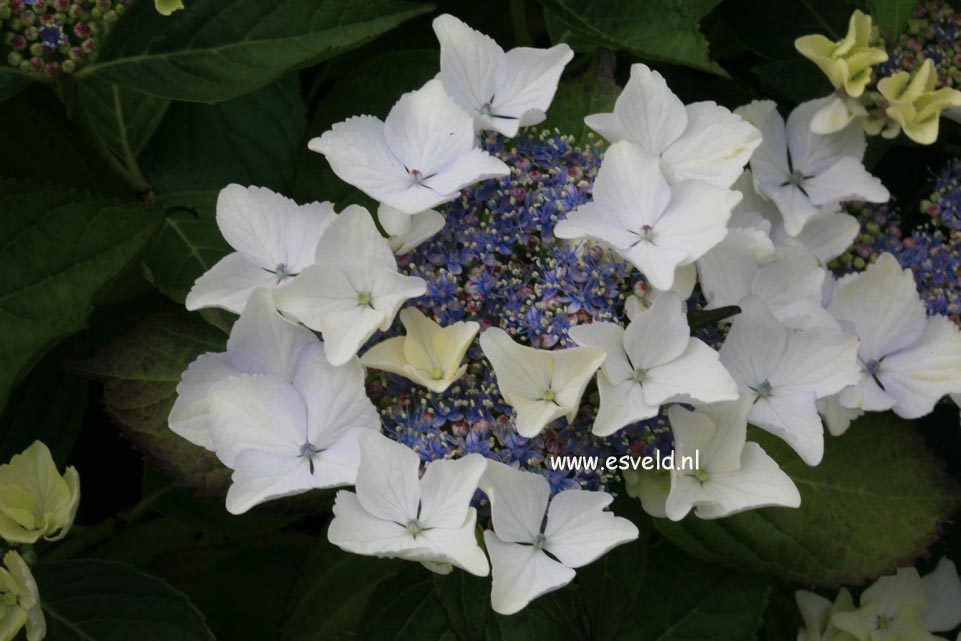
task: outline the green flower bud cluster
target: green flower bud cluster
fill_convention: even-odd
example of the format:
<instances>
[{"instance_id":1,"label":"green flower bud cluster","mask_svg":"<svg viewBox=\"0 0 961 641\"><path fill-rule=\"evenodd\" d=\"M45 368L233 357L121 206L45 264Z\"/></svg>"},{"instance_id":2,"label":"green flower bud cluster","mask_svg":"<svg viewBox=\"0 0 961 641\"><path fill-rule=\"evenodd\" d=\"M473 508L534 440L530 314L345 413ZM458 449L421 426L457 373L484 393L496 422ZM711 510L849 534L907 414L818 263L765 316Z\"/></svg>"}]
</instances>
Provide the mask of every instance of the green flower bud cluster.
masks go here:
<instances>
[{"instance_id":1,"label":"green flower bud cluster","mask_svg":"<svg viewBox=\"0 0 961 641\"><path fill-rule=\"evenodd\" d=\"M0 0L0 44L3 48L3 57L8 65L29 73L41 73L54 77L62 73L71 74L83 65L96 59L99 46L111 27L128 8L132 0Z\"/></svg>"}]
</instances>

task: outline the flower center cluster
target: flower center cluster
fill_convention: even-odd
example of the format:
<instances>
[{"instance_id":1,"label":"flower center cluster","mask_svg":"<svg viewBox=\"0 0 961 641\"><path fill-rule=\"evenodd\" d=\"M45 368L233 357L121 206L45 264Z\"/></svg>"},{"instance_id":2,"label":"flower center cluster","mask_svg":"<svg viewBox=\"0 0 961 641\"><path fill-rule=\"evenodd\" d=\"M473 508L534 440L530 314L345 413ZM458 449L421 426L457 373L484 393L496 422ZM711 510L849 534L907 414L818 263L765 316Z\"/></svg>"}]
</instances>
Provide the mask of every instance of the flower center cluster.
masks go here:
<instances>
[{"instance_id":1,"label":"flower center cluster","mask_svg":"<svg viewBox=\"0 0 961 641\"><path fill-rule=\"evenodd\" d=\"M402 272L425 279L428 293L411 302L443 326L470 319L485 327L501 327L520 343L543 349L559 349L574 346L567 330L574 325L594 321L626 322L623 309L626 296L647 290L645 281L632 267L595 245L577 247L553 238L554 225L577 206L588 201L601 158L595 147L575 148L567 137L527 134L509 140L491 133L481 141L485 149L513 168L510 178L485 181L463 191L461 198L446 205L447 224L438 235L397 260ZM465 357L466 373L443 393L434 393L402 377L372 370L368 375L368 391L380 411L386 430L392 437L416 450L425 461L474 453L546 474L554 492L572 488L604 489L608 480L607 472L551 470L547 459L568 454L640 455L653 446L667 452L673 444L665 416L626 428L608 438L595 437L590 431L599 401L595 387L589 387L577 417L570 426L561 418L535 438L520 437L513 425L513 410L501 396L492 369L475 342ZM556 392L548 387L540 398L553 402ZM402 332L399 323L388 334Z\"/></svg>"}]
</instances>

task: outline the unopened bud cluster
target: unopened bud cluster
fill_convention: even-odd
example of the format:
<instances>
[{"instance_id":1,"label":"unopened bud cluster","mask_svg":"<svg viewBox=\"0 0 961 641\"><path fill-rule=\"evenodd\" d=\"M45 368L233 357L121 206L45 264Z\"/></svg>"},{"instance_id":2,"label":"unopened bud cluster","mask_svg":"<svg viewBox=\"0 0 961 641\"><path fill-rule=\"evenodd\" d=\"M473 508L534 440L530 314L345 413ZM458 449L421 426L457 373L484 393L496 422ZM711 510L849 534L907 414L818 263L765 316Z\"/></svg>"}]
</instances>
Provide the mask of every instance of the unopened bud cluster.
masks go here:
<instances>
[{"instance_id":1,"label":"unopened bud cluster","mask_svg":"<svg viewBox=\"0 0 961 641\"><path fill-rule=\"evenodd\" d=\"M6 64L26 72L41 72L53 77L63 73L73 73L83 65L96 59L99 47L111 26L126 11L133 0L0 0L0 29L2 33Z\"/></svg>"}]
</instances>

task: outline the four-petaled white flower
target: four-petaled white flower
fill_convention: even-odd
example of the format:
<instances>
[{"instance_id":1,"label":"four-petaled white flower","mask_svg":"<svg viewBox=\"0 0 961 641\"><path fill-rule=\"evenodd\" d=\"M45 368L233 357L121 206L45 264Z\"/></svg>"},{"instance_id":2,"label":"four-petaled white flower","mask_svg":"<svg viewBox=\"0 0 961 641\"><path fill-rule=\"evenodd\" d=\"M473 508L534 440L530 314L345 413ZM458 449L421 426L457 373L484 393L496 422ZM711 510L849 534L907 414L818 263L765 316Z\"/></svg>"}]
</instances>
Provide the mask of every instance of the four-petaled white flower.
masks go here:
<instances>
[{"instance_id":1,"label":"four-petaled white flower","mask_svg":"<svg viewBox=\"0 0 961 641\"><path fill-rule=\"evenodd\" d=\"M390 338L370 348L361 358L361 363L368 367L395 373L438 393L443 392L466 372L467 364L462 364L463 358L479 330L479 324L473 321L459 322L443 327L427 317L418 309L411 307L400 311L400 319L407 331L406 336Z\"/></svg>"},{"instance_id":2,"label":"four-petaled white flower","mask_svg":"<svg viewBox=\"0 0 961 641\"><path fill-rule=\"evenodd\" d=\"M175 433L193 443L211 450L215 447L210 425L208 394L212 386L240 374L254 374L273 375L291 383L297 371L300 356L305 347L320 342L312 332L281 317L276 311L271 290L262 288L252 293L240 317L232 326L225 353L205 353L193 361L183 373L177 388L177 398L168 418L169 427Z\"/></svg>"},{"instance_id":3,"label":"four-petaled white flower","mask_svg":"<svg viewBox=\"0 0 961 641\"><path fill-rule=\"evenodd\" d=\"M224 464L234 470L225 503L229 512L239 514L262 502L315 489L347 485L354 482L360 460L358 438L362 432L380 430L380 416L365 392L363 368L357 359L339 367L328 364L319 341L304 348L298 360L292 383L274 374L235 376L212 386L208 393L213 450Z\"/></svg>"},{"instance_id":4,"label":"four-petaled white flower","mask_svg":"<svg viewBox=\"0 0 961 641\"><path fill-rule=\"evenodd\" d=\"M961 333L956 325L944 316L927 317L924 305L917 292L912 272L901 268L894 256L884 253L866 271L842 277L836 284L828 309L839 320L851 323L860 339L858 350L860 375L855 385L842 391L839 398L841 404L848 408L875 411L891 410L905 418L917 418L931 412L936 402L947 394L961 392Z\"/></svg>"},{"instance_id":5,"label":"four-petaled white flower","mask_svg":"<svg viewBox=\"0 0 961 641\"><path fill-rule=\"evenodd\" d=\"M477 542L475 531L476 511L470 504L487 463L480 454L471 454L456 460L434 460L428 464L422 478L419 478L420 457L412 450L379 434L364 434L361 440L361 464L357 475L356 492L342 491L337 493L328 538L332 543L349 552L380 557L393 557L422 562L430 570L445 573L454 565L478 576L486 576L489 572L488 561Z\"/></svg>"},{"instance_id":6,"label":"four-petaled white flower","mask_svg":"<svg viewBox=\"0 0 961 641\"><path fill-rule=\"evenodd\" d=\"M693 508L697 517L705 519L721 518L747 510L770 506L799 507L801 502L799 492L791 479L757 443L747 441L747 416L751 408L750 398L744 397L734 401L701 406L693 412L676 405L667 410L675 441L675 468L671 470L671 487L664 510L668 518L675 521L682 520ZM680 469L680 462L686 458L696 463L695 469Z\"/></svg>"},{"instance_id":7,"label":"four-petaled white flower","mask_svg":"<svg viewBox=\"0 0 961 641\"><path fill-rule=\"evenodd\" d=\"M576 416L584 390L606 357L603 351L582 347L553 350L542 350L519 345L502 329L492 327L481 333L480 344L484 354L493 366L499 390L505 401L515 409L517 430L523 437L535 437L551 422L563 416L570 422Z\"/></svg>"},{"instance_id":8,"label":"four-petaled white flower","mask_svg":"<svg viewBox=\"0 0 961 641\"><path fill-rule=\"evenodd\" d=\"M740 304L742 311L734 320L730 331L720 351L721 361L737 382L741 392L753 401L749 421L781 438L796 451L808 465L818 465L823 455L824 443L822 423L816 408L816 400L833 394L858 381L857 338L854 334L829 329L793 330L779 322L760 299L752 295L743 299Z\"/></svg>"},{"instance_id":9,"label":"four-petaled white flower","mask_svg":"<svg viewBox=\"0 0 961 641\"><path fill-rule=\"evenodd\" d=\"M638 538L638 529L632 522L604 509L614 500L607 492L564 490L551 498L548 480L540 474L520 471L501 463L490 461L481 482L481 488L490 500L493 530L484 531L484 539L491 562L493 579L491 597L493 610L501 614L512 614L521 610L532 600L568 584L575 576L575 569L591 563L614 547Z\"/></svg>"},{"instance_id":10,"label":"four-petaled white flower","mask_svg":"<svg viewBox=\"0 0 961 641\"><path fill-rule=\"evenodd\" d=\"M519 47L506 52L491 38L471 28L448 13L434 18L433 27L441 47L439 80L452 98L472 114L477 129L493 130L509 137L515 136L520 127L537 124L545 119L546 111L553 99L563 69L573 57L573 52L567 44L560 44L546 50L526 47Z\"/></svg>"},{"instance_id":11,"label":"four-petaled white flower","mask_svg":"<svg viewBox=\"0 0 961 641\"><path fill-rule=\"evenodd\" d=\"M662 174L656 157L629 142L623 141L610 146L595 181L592 202L579 206L554 227L557 238L572 239L587 237L608 244L619 254L636 266L655 288L664 291L672 288L677 267L691 264L723 239L727 232L727 223L732 209L742 197L738 192L718 188L699 180L686 180L670 185Z\"/></svg>"},{"instance_id":12,"label":"four-petaled white flower","mask_svg":"<svg viewBox=\"0 0 961 641\"><path fill-rule=\"evenodd\" d=\"M838 329L838 323L822 305L822 295L827 274L815 256L798 246L786 246L778 251L765 232L752 228L732 228L725 239L697 262L701 285L707 304L704 309L713 309L738 304L745 296L754 295L763 300L777 320L794 329L807 329L818 327Z\"/></svg>"},{"instance_id":13,"label":"four-petaled white flower","mask_svg":"<svg viewBox=\"0 0 961 641\"><path fill-rule=\"evenodd\" d=\"M378 232L368 211L360 206L350 206L335 219L317 246L316 262L296 279L275 292L276 305L284 314L322 333L328 359L334 366L346 363L377 330L387 331L404 301L425 294L426 284L422 278L399 275L395 258L386 241Z\"/></svg>"},{"instance_id":14,"label":"four-petaled white flower","mask_svg":"<svg viewBox=\"0 0 961 641\"><path fill-rule=\"evenodd\" d=\"M373 116L356 116L336 124L321 136L310 141L309 148L324 155L338 177L380 202L408 214L415 214L457 198L462 188L485 179L509 175L510 171L506 164L475 146L473 118L448 95L440 81L435 79L426 83L421 89L404 94L391 110L384 122Z\"/></svg>"},{"instance_id":15,"label":"four-petaled white flower","mask_svg":"<svg viewBox=\"0 0 961 641\"><path fill-rule=\"evenodd\" d=\"M760 131L739 116L709 100L685 106L668 87L663 77L643 64L637 63L631 66L630 78L616 102L614 112L590 115L585 118L585 124L612 142L629 140L660 159L662 169L670 181L702 180L721 188L731 187L754 151L761 143Z\"/></svg>"},{"instance_id":16,"label":"four-petaled white flower","mask_svg":"<svg viewBox=\"0 0 961 641\"><path fill-rule=\"evenodd\" d=\"M597 378L601 402L593 427L594 435L607 436L628 425L657 415L660 405L671 402L713 402L737 399L738 395L737 385L719 361L718 354L699 339L691 337L682 301L678 295L671 292L659 295L649 309L636 314L626 329L614 323L601 322L571 327L568 333L578 345L600 349L607 354Z\"/></svg>"},{"instance_id":17,"label":"four-petaled white flower","mask_svg":"<svg viewBox=\"0 0 961 641\"><path fill-rule=\"evenodd\" d=\"M253 290L262 287L279 287L314 263L316 246L324 231L334 219L334 208L330 202L311 203L303 206L268 189L231 184L220 191L216 207L216 220L223 237L236 251L224 257L197 280L188 294L185 303L188 310L217 307L240 314Z\"/></svg>"},{"instance_id":18,"label":"four-petaled white flower","mask_svg":"<svg viewBox=\"0 0 961 641\"><path fill-rule=\"evenodd\" d=\"M755 101L739 109L738 113L761 130L764 142L753 154L750 164L756 192L774 202L782 216L787 234L794 236L800 234L809 220L826 211L834 211L839 201L851 199L885 203L891 195L881 182L867 171L862 163L866 145L864 133L859 123L852 123L835 134L822 135L811 132L810 123L818 107L817 101L805 102L793 110L785 123L772 101Z\"/></svg>"}]
</instances>

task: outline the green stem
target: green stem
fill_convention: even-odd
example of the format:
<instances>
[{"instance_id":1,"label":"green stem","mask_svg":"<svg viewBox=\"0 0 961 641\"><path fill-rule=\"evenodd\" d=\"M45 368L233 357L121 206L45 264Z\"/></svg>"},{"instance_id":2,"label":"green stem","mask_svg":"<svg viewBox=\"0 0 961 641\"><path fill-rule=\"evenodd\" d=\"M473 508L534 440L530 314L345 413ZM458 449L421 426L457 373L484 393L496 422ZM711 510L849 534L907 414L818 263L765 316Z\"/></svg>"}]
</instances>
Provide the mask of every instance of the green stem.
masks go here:
<instances>
[{"instance_id":1,"label":"green stem","mask_svg":"<svg viewBox=\"0 0 961 641\"><path fill-rule=\"evenodd\" d=\"M510 10L513 30L517 46L528 47L532 46L532 39L529 32L526 9L525 0L510 0Z\"/></svg>"},{"instance_id":2,"label":"green stem","mask_svg":"<svg viewBox=\"0 0 961 641\"><path fill-rule=\"evenodd\" d=\"M120 531L142 520L148 514L156 502L176 487L171 483L142 498L139 502L129 509L114 516L109 517L96 525L83 528L74 528L73 532L65 541L54 546L45 551L41 555L44 560L59 560L73 558L97 546L113 536Z\"/></svg>"}]
</instances>

